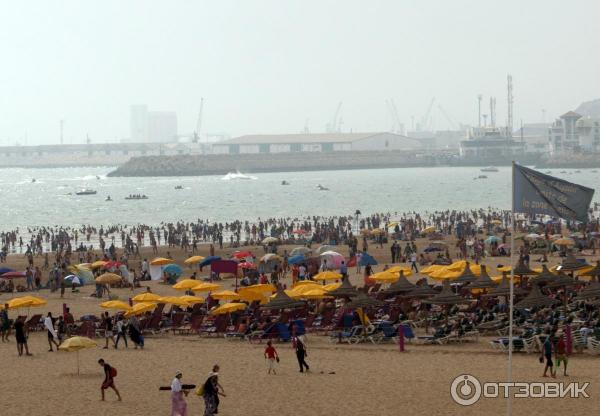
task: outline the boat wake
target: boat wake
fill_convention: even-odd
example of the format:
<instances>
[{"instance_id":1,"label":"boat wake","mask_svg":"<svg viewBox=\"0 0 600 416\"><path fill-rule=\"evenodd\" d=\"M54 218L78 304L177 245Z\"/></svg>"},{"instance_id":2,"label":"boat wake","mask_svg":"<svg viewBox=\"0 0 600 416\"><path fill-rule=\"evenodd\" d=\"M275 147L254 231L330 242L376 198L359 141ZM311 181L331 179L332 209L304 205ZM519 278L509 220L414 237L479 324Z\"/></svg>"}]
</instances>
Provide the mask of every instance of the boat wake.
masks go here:
<instances>
[{"instance_id":1,"label":"boat wake","mask_svg":"<svg viewBox=\"0 0 600 416\"><path fill-rule=\"evenodd\" d=\"M238 170L234 171L236 172L230 172L221 178L221 180L228 180L226 181L233 180L254 180L258 179L258 178L254 176L248 175L242 173Z\"/></svg>"}]
</instances>

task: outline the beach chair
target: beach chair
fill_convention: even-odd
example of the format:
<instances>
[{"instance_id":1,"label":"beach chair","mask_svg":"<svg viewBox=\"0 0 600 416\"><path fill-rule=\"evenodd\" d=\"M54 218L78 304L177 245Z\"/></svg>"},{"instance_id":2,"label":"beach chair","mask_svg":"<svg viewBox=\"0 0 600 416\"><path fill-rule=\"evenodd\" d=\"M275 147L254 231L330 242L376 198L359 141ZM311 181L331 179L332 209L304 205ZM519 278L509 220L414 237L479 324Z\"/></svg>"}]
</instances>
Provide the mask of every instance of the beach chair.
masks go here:
<instances>
[{"instance_id":1,"label":"beach chair","mask_svg":"<svg viewBox=\"0 0 600 416\"><path fill-rule=\"evenodd\" d=\"M72 336L81 336L94 339L96 336L96 327L93 321L86 320L81 322L81 324L73 329Z\"/></svg>"},{"instance_id":2,"label":"beach chair","mask_svg":"<svg viewBox=\"0 0 600 416\"><path fill-rule=\"evenodd\" d=\"M35 314L37 315L33 315L30 319L25 322L25 326L29 332L39 331L42 326L42 315L40 314Z\"/></svg>"},{"instance_id":3,"label":"beach chair","mask_svg":"<svg viewBox=\"0 0 600 416\"><path fill-rule=\"evenodd\" d=\"M173 328L174 334L184 335L188 335L193 332L198 332L201 326L204 319L204 315L192 315L188 324L179 326L178 328Z\"/></svg>"},{"instance_id":4,"label":"beach chair","mask_svg":"<svg viewBox=\"0 0 600 416\"><path fill-rule=\"evenodd\" d=\"M416 338L415 333L414 335L413 327L409 324L413 321L405 321L408 323L403 323L398 326L399 330L401 329L403 332L405 340L410 343L414 339Z\"/></svg>"},{"instance_id":5,"label":"beach chair","mask_svg":"<svg viewBox=\"0 0 600 416\"><path fill-rule=\"evenodd\" d=\"M598 340L592 337L588 337L587 342L588 351L592 354L595 355L599 355L600 353L600 340Z\"/></svg>"},{"instance_id":6,"label":"beach chair","mask_svg":"<svg viewBox=\"0 0 600 416\"><path fill-rule=\"evenodd\" d=\"M537 352L538 350L537 346L536 337L532 336L528 338L521 338L521 339L523 343L523 349L526 353L530 353Z\"/></svg>"},{"instance_id":7,"label":"beach chair","mask_svg":"<svg viewBox=\"0 0 600 416\"><path fill-rule=\"evenodd\" d=\"M572 338L572 345L575 350L579 352L583 352L582 351L588 344L586 342L585 336L579 331L573 331Z\"/></svg>"},{"instance_id":8,"label":"beach chair","mask_svg":"<svg viewBox=\"0 0 600 416\"><path fill-rule=\"evenodd\" d=\"M339 343L346 342L350 344L356 344L362 340L363 329L363 325L352 326L349 330L343 330L336 333L330 335L330 342L335 343Z\"/></svg>"},{"instance_id":9,"label":"beach chair","mask_svg":"<svg viewBox=\"0 0 600 416\"><path fill-rule=\"evenodd\" d=\"M182 326L183 321L186 316L186 313L181 312L177 312L172 315L172 318L171 323L168 329L172 330L174 335L176 330Z\"/></svg>"},{"instance_id":10,"label":"beach chair","mask_svg":"<svg viewBox=\"0 0 600 416\"><path fill-rule=\"evenodd\" d=\"M162 313L164 309L165 305L164 303L159 303L153 312L147 324L142 331L142 335L148 335L152 334L152 335L161 333L162 329L161 326L161 322L163 317Z\"/></svg>"},{"instance_id":11,"label":"beach chair","mask_svg":"<svg viewBox=\"0 0 600 416\"><path fill-rule=\"evenodd\" d=\"M397 331L391 324L387 323L381 323L376 330L376 332L372 334L367 337L369 341L370 341L374 344L378 344L384 342L390 342L388 341L396 342L397 338ZM400 330L404 330L401 327Z\"/></svg>"}]
</instances>

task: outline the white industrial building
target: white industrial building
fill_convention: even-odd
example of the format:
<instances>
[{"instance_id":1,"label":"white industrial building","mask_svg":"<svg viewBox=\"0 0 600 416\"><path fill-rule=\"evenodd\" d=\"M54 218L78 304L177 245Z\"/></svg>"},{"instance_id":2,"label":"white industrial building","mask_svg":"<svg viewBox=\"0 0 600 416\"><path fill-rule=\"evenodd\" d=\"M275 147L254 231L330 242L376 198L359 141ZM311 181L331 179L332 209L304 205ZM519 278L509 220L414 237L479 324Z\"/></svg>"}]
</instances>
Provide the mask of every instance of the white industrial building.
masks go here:
<instances>
[{"instance_id":1,"label":"white industrial building","mask_svg":"<svg viewBox=\"0 0 600 416\"><path fill-rule=\"evenodd\" d=\"M147 105L132 105L130 108L130 129L131 141L141 143L172 143L177 142L178 128L177 116L175 112L165 111L148 111Z\"/></svg>"},{"instance_id":2,"label":"white industrial building","mask_svg":"<svg viewBox=\"0 0 600 416\"><path fill-rule=\"evenodd\" d=\"M354 151L416 150L423 147L420 140L392 133L382 132L373 132L369 133L330 133L266 135L246 135L215 143L212 148L214 154L245 154L268 153L313 152Z\"/></svg>"},{"instance_id":3,"label":"white industrial building","mask_svg":"<svg viewBox=\"0 0 600 416\"><path fill-rule=\"evenodd\" d=\"M568 153L575 152L600 152L600 118L584 117L574 111L569 111L558 118L548 130L548 138L552 154Z\"/></svg>"}]
</instances>

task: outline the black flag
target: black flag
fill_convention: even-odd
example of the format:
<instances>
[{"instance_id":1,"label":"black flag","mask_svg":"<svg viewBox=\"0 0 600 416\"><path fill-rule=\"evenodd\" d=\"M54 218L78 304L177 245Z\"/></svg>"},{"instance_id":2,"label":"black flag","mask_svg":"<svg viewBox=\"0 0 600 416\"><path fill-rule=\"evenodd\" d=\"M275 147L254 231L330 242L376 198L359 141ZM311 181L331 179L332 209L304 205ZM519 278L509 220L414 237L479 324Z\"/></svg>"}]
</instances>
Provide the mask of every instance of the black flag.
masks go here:
<instances>
[{"instance_id":1,"label":"black flag","mask_svg":"<svg viewBox=\"0 0 600 416\"><path fill-rule=\"evenodd\" d=\"M513 171L513 212L533 214L542 214L584 222L588 221L588 210L594 193L593 189L559 179L519 165L514 164Z\"/></svg>"}]
</instances>

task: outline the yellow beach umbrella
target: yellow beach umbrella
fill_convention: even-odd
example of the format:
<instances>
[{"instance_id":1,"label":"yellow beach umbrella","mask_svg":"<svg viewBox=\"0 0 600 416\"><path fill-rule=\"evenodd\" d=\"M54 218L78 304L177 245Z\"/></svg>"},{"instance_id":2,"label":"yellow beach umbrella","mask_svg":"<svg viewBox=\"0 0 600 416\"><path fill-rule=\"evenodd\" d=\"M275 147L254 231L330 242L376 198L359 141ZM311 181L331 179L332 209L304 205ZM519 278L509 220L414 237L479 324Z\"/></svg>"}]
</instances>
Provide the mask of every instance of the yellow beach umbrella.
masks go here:
<instances>
[{"instance_id":1,"label":"yellow beach umbrella","mask_svg":"<svg viewBox=\"0 0 600 416\"><path fill-rule=\"evenodd\" d=\"M238 293L228 290L221 290L223 291L213 292L211 295L212 298L220 300L236 300L240 299L240 295Z\"/></svg>"},{"instance_id":2,"label":"yellow beach umbrella","mask_svg":"<svg viewBox=\"0 0 600 416\"><path fill-rule=\"evenodd\" d=\"M263 293L247 290L239 293L239 300L242 300L248 302L259 301L262 303L266 303L269 297L269 292L263 292Z\"/></svg>"},{"instance_id":3,"label":"yellow beach umbrella","mask_svg":"<svg viewBox=\"0 0 600 416\"><path fill-rule=\"evenodd\" d=\"M387 228L393 228L397 225L399 225L399 222L395 221L388 223Z\"/></svg>"},{"instance_id":4,"label":"yellow beach umbrella","mask_svg":"<svg viewBox=\"0 0 600 416\"><path fill-rule=\"evenodd\" d=\"M412 275L412 272L410 267L405 266L401 266L397 265L399 266L393 266L387 269L386 271L392 273L400 273L401 271L404 272L404 276L407 277Z\"/></svg>"},{"instance_id":5,"label":"yellow beach umbrella","mask_svg":"<svg viewBox=\"0 0 600 416\"><path fill-rule=\"evenodd\" d=\"M205 257L197 255L196 256L192 256L185 260L184 263L187 265L191 265L196 264L204 260L205 258Z\"/></svg>"},{"instance_id":6,"label":"yellow beach umbrella","mask_svg":"<svg viewBox=\"0 0 600 416\"><path fill-rule=\"evenodd\" d=\"M114 301L107 301L100 304L100 307L108 309L128 310L132 307L126 303L122 301L116 300L112 300Z\"/></svg>"},{"instance_id":7,"label":"yellow beach umbrella","mask_svg":"<svg viewBox=\"0 0 600 416\"><path fill-rule=\"evenodd\" d=\"M79 351L83 349L94 348L98 346L92 339L85 337L75 336L69 338L62 342L58 348L60 351L73 352L73 351L77 352L77 374L80 375L79 356Z\"/></svg>"},{"instance_id":8,"label":"yellow beach umbrella","mask_svg":"<svg viewBox=\"0 0 600 416\"><path fill-rule=\"evenodd\" d=\"M325 271L317 274L318 275L313 276L313 280L317 281L332 280L338 280L342 278L342 275L338 273L331 271Z\"/></svg>"},{"instance_id":9,"label":"yellow beach umbrella","mask_svg":"<svg viewBox=\"0 0 600 416\"><path fill-rule=\"evenodd\" d=\"M322 299L328 297L330 297L327 292L321 288L315 288L305 292L300 296L301 298L310 299Z\"/></svg>"},{"instance_id":10,"label":"yellow beach umbrella","mask_svg":"<svg viewBox=\"0 0 600 416\"><path fill-rule=\"evenodd\" d=\"M331 283L323 286L321 286L323 290L328 292L332 290L334 290L340 287L342 283Z\"/></svg>"},{"instance_id":11,"label":"yellow beach umbrella","mask_svg":"<svg viewBox=\"0 0 600 416\"><path fill-rule=\"evenodd\" d=\"M427 234L435 232L436 228L433 226L432 226L425 228L422 232Z\"/></svg>"},{"instance_id":12,"label":"yellow beach umbrella","mask_svg":"<svg viewBox=\"0 0 600 416\"><path fill-rule=\"evenodd\" d=\"M179 297L172 296L168 296L166 297L161 297L158 301L158 303L172 304L172 305L188 307L189 306L188 302L187 302L183 300Z\"/></svg>"},{"instance_id":13,"label":"yellow beach umbrella","mask_svg":"<svg viewBox=\"0 0 600 416\"><path fill-rule=\"evenodd\" d=\"M564 245L562 246L574 245L575 243L573 239L564 237L562 238L561 238L554 240L554 244L557 245Z\"/></svg>"},{"instance_id":14,"label":"yellow beach umbrella","mask_svg":"<svg viewBox=\"0 0 600 416\"><path fill-rule=\"evenodd\" d=\"M205 283L201 283L196 286L195 286L190 289L194 292L208 292L220 289L222 287L218 284L207 282L203 282Z\"/></svg>"},{"instance_id":15,"label":"yellow beach umbrella","mask_svg":"<svg viewBox=\"0 0 600 416\"><path fill-rule=\"evenodd\" d=\"M157 257L150 262L151 265L158 266L170 264L175 262L171 259L164 258L160 257Z\"/></svg>"},{"instance_id":16,"label":"yellow beach umbrella","mask_svg":"<svg viewBox=\"0 0 600 416\"><path fill-rule=\"evenodd\" d=\"M101 284L110 284L119 282L122 280L121 276L117 275L113 273L105 273L95 278L95 282Z\"/></svg>"},{"instance_id":17,"label":"yellow beach umbrella","mask_svg":"<svg viewBox=\"0 0 600 416\"><path fill-rule=\"evenodd\" d=\"M142 314L148 311L155 309L156 305L155 303L149 302L141 302L136 304L124 314L128 317L130 316Z\"/></svg>"},{"instance_id":18,"label":"yellow beach umbrella","mask_svg":"<svg viewBox=\"0 0 600 416\"><path fill-rule=\"evenodd\" d=\"M429 277L438 280L450 280L455 279L461 275L463 271L453 271L446 267L438 270L429 274Z\"/></svg>"},{"instance_id":19,"label":"yellow beach umbrella","mask_svg":"<svg viewBox=\"0 0 600 416\"><path fill-rule=\"evenodd\" d=\"M233 303L228 303L220 306L210 312L211 315L216 315L234 312L237 311L243 310L247 307L245 303L235 303L231 302Z\"/></svg>"},{"instance_id":20,"label":"yellow beach umbrella","mask_svg":"<svg viewBox=\"0 0 600 416\"><path fill-rule=\"evenodd\" d=\"M299 286L310 285L316 285L318 284L314 281L310 280L304 280L300 281L297 281L294 285L293 283L293 288L295 288Z\"/></svg>"},{"instance_id":21,"label":"yellow beach umbrella","mask_svg":"<svg viewBox=\"0 0 600 416\"><path fill-rule=\"evenodd\" d=\"M6 302L2 302L2 307L4 307L4 303L8 303L8 309L15 309L27 307L38 307L46 305L47 301L41 298L36 297L32 296L24 296L20 297L14 298Z\"/></svg>"},{"instance_id":22,"label":"yellow beach umbrella","mask_svg":"<svg viewBox=\"0 0 600 416\"><path fill-rule=\"evenodd\" d=\"M441 265L430 265L420 270L420 273L423 274L428 275L434 272L445 268L445 266Z\"/></svg>"},{"instance_id":23,"label":"yellow beach umbrella","mask_svg":"<svg viewBox=\"0 0 600 416\"><path fill-rule=\"evenodd\" d=\"M97 260L99 261L96 261L91 264L91 268L94 269L100 268L104 266L107 262L101 260Z\"/></svg>"},{"instance_id":24,"label":"yellow beach umbrella","mask_svg":"<svg viewBox=\"0 0 600 416\"><path fill-rule=\"evenodd\" d=\"M147 293L143 293L139 294L131 299L135 302L156 302L162 297L156 294L152 293L145 292Z\"/></svg>"},{"instance_id":25,"label":"yellow beach umbrella","mask_svg":"<svg viewBox=\"0 0 600 416\"><path fill-rule=\"evenodd\" d=\"M178 298L184 301L190 305L192 305L205 302L205 300L203 297L187 295L183 295L185 296L181 296Z\"/></svg>"},{"instance_id":26,"label":"yellow beach umbrella","mask_svg":"<svg viewBox=\"0 0 600 416\"><path fill-rule=\"evenodd\" d=\"M394 282L398 280L399 278L399 274L388 272L390 271L382 271L369 276L369 279L374 281L381 282Z\"/></svg>"},{"instance_id":27,"label":"yellow beach umbrella","mask_svg":"<svg viewBox=\"0 0 600 416\"><path fill-rule=\"evenodd\" d=\"M501 225L502 223L502 221L497 219L493 219L490 223L496 225Z\"/></svg>"},{"instance_id":28,"label":"yellow beach umbrella","mask_svg":"<svg viewBox=\"0 0 600 416\"><path fill-rule=\"evenodd\" d=\"M187 290L191 289L196 286L197 286L201 283L197 280L193 279L185 279L178 282L171 287L177 290Z\"/></svg>"},{"instance_id":29,"label":"yellow beach umbrella","mask_svg":"<svg viewBox=\"0 0 600 416\"><path fill-rule=\"evenodd\" d=\"M373 229L371 232L372 235L382 235L386 233L386 231L382 229L378 228L379 229Z\"/></svg>"},{"instance_id":30,"label":"yellow beach umbrella","mask_svg":"<svg viewBox=\"0 0 600 416\"><path fill-rule=\"evenodd\" d=\"M242 287L239 289L239 293L241 293L244 291L252 291L260 293L273 293L277 291L276 287L271 284L255 284L257 285L245 286L247 287Z\"/></svg>"}]
</instances>

